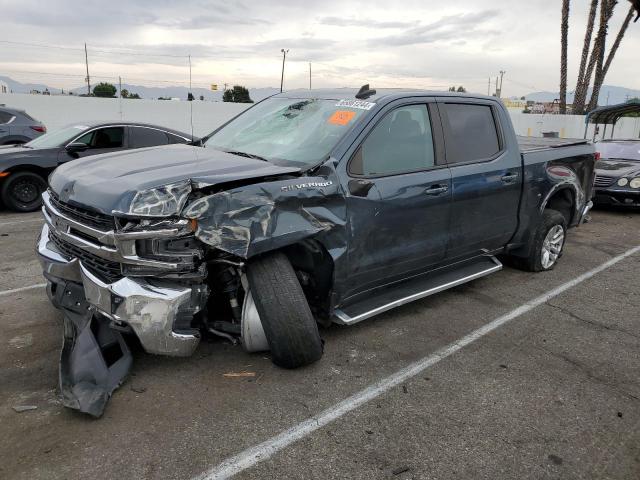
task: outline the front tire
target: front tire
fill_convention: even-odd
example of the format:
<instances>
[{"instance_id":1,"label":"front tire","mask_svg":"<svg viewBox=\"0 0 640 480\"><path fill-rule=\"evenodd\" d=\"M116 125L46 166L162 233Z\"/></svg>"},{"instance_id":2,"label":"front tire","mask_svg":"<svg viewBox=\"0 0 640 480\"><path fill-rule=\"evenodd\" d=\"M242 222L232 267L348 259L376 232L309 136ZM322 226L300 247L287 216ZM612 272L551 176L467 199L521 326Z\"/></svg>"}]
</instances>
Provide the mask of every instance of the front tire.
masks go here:
<instances>
[{"instance_id":1,"label":"front tire","mask_svg":"<svg viewBox=\"0 0 640 480\"><path fill-rule=\"evenodd\" d=\"M12 173L4 180L1 191L2 200L5 206L10 209L19 212L31 212L39 209L42 204L41 194L46 190L47 184L44 178L36 173L23 171Z\"/></svg>"},{"instance_id":2,"label":"front tire","mask_svg":"<svg viewBox=\"0 0 640 480\"><path fill-rule=\"evenodd\" d=\"M565 218L560 212L550 209L546 209L543 213L540 224L534 235L531 250L529 257L523 260L523 266L525 270L536 272L552 270L556 265L558 260L562 255L566 237L567 227Z\"/></svg>"},{"instance_id":3,"label":"front tire","mask_svg":"<svg viewBox=\"0 0 640 480\"><path fill-rule=\"evenodd\" d=\"M279 252L264 256L252 261L247 268L247 275L252 293L270 349L273 363L281 367L291 369L310 364L320 359L323 353L323 347L316 322L309 307L307 300L293 268L285 255Z\"/></svg>"}]
</instances>

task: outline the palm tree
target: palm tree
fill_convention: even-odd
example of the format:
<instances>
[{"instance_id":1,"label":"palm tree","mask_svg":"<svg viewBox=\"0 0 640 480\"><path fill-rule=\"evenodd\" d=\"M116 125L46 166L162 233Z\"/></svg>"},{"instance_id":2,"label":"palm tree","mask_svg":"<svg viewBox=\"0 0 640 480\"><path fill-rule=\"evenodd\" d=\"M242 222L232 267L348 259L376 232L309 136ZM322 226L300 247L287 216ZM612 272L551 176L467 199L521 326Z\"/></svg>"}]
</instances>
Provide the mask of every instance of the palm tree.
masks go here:
<instances>
[{"instance_id":1,"label":"palm tree","mask_svg":"<svg viewBox=\"0 0 640 480\"><path fill-rule=\"evenodd\" d=\"M585 34L577 82L574 95L573 109L574 113L581 113L584 108L584 104L586 97L588 86L590 82L590 75L588 79L585 78L585 71L587 64L597 9L599 0L592 0Z\"/></svg>"},{"instance_id":2,"label":"palm tree","mask_svg":"<svg viewBox=\"0 0 640 480\"><path fill-rule=\"evenodd\" d=\"M561 37L561 54L560 89L560 95L559 114L566 114L566 104L567 82L567 61L568 39L569 22L570 0L563 0L562 5Z\"/></svg>"},{"instance_id":3,"label":"palm tree","mask_svg":"<svg viewBox=\"0 0 640 480\"><path fill-rule=\"evenodd\" d=\"M590 111L597 107L597 103L601 87L603 83L609 68L629 25L634 15L634 10L637 8L632 4L622 24L614 42L603 65L604 55L604 47L603 49L594 81L594 85L591 98L587 110Z\"/></svg>"}]
</instances>

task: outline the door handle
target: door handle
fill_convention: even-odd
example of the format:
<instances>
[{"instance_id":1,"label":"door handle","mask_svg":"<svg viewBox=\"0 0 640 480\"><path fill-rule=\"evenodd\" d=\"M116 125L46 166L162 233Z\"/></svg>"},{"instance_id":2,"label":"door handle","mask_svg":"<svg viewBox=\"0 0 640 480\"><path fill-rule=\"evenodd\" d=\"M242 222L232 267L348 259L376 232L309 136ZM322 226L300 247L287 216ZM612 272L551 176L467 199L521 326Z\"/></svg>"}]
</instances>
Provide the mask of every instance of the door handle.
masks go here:
<instances>
[{"instance_id":1,"label":"door handle","mask_svg":"<svg viewBox=\"0 0 640 480\"><path fill-rule=\"evenodd\" d=\"M432 195L434 196L439 195L448 191L448 186L444 185L433 185L428 188L424 192L428 195Z\"/></svg>"},{"instance_id":2,"label":"door handle","mask_svg":"<svg viewBox=\"0 0 640 480\"><path fill-rule=\"evenodd\" d=\"M514 181L518 178L518 174L516 173L509 173L502 176L501 179L504 183L509 183Z\"/></svg>"}]
</instances>

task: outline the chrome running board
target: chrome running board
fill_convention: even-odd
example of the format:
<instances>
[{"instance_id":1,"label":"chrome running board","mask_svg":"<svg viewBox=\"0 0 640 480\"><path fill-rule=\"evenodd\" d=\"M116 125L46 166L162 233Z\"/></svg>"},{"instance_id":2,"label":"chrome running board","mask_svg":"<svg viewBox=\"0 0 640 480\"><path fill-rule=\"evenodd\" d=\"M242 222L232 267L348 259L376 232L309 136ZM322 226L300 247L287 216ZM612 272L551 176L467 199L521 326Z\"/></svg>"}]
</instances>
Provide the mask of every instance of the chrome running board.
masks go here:
<instances>
[{"instance_id":1,"label":"chrome running board","mask_svg":"<svg viewBox=\"0 0 640 480\"><path fill-rule=\"evenodd\" d=\"M334 323L349 325L354 324L397 307L426 297L491 274L502 269L502 264L498 259L492 256L485 256L463 265L455 269L448 270L442 273L422 276L386 289L372 298L334 311Z\"/></svg>"}]
</instances>

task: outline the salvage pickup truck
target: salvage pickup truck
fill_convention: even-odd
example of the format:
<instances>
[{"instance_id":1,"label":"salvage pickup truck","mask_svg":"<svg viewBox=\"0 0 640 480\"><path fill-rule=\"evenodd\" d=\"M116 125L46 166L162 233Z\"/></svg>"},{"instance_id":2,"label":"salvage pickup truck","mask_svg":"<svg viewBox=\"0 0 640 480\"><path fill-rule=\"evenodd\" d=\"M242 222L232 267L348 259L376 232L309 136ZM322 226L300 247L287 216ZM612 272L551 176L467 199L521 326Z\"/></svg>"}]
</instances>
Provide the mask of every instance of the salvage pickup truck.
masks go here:
<instances>
[{"instance_id":1,"label":"salvage pickup truck","mask_svg":"<svg viewBox=\"0 0 640 480\"><path fill-rule=\"evenodd\" d=\"M290 369L317 361L324 351L318 325L353 324L393 308L500 270L501 258L532 272L552 269L562 254L567 230L580 224L589 210L595 160L594 147L583 140L527 139L519 145L506 108L495 98L476 95L418 91L375 91L366 86L358 90L310 90L286 92L261 101L202 139L201 145L173 145L100 155L61 165L51 176L43 200L44 225L37 246L51 302L64 313L64 339L60 370L60 385L65 405L99 417L112 391L122 382L132 362L125 334L135 335L146 352L174 356L191 356L203 335L218 335L241 345L249 352L270 350L273 363Z\"/></svg>"}]
</instances>

